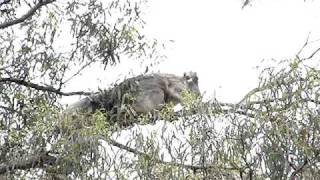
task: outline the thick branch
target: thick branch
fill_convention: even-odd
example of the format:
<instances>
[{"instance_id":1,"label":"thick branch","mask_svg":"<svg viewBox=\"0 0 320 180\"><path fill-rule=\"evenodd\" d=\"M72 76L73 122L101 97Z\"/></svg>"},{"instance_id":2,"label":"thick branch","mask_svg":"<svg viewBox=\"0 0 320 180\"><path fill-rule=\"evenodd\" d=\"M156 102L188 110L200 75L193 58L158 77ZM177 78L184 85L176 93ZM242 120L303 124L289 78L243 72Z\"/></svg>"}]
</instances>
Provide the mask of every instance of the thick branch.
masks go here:
<instances>
[{"instance_id":1,"label":"thick branch","mask_svg":"<svg viewBox=\"0 0 320 180\"><path fill-rule=\"evenodd\" d=\"M64 96L81 95L91 95L92 93L82 91L72 92L63 92L58 89L54 88L50 86L44 86L40 85L30 82L25 81L20 79L12 78L0 78L0 83L3 82L8 82L13 83L24 86L39 90L44 91L51 92L60 95Z\"/></svg>"},{"instance_id":2,"label":"thick branch","mask_svg":"<svg viewBox=\"0 0 320 180\"><path fill-rule=\"evenodd\" d=\"M41 7L51 3L55 1L56 0L39 0L39 2L25 14L19 18L18 18L14 20L5 22L1 24L0 25L0 29L3 29L13 25L18 24L25 21L27 19L34 15L37 10L41 8Z\"/></svg>"},{"instance_id":3,"label":"thick branch","mask_svg":"<svg viewBox=\"0 0 320 180\"><path fill-rule=\"evenodd\" d=\"M10 171L17 170L24 170L39 167L44 167L45 165L49 165L55 163L57 159L54 157L49 155L48 152L44 152L37 155L32 156L25 160L20 160L12 163L6 164L1 164L0 167L0 174L3 174Z\"/></svg>"}]
</instances>

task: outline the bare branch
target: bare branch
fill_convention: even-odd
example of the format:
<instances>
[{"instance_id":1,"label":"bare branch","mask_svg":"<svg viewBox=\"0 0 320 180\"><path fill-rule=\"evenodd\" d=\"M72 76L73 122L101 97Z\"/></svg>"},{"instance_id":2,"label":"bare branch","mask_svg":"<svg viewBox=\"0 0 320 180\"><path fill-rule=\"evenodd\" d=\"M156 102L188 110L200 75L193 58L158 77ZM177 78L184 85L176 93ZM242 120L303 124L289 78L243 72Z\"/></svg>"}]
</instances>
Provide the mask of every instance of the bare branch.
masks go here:
<instances>
[{"instance_id":1,"label":"bare branch","mask_svg":"<svg viewBox=\"0 0 320 180\"><path fill-rule=\"evenodd\" d=\"M303 60L307 60L313 58L313 56L319 52L320 50L320 48L319 48L315 50L309 57L301 59Z\"/></svg>"},{"instance_id":2,"label":"bare branch","mask_svg":"<svg viewBox=\"0 0 320 180\"><path fill-rule=\"evenodd\" d=\"M250 2L250 0L245 0L242 6L242 10L245 6L248 6Z\"/></svg>"},{"instance_id":3,"label":"bare branch","mask_svg":"<svg viewBox=\"0 0 320 180\"><path fill-rule=\"evenodd\" d=\"M301 61L308 60L314 57L314 55L318 53L320 50L320 48L316 49L309 57L304 58L300 58L300 55L302 51L303 51L306 46L310 44L309 41L310 31L305 42L301 49L300 49L296 55L297 58ZM312 41L311 43L315 42L316 41Z\"/></svg>"},{"instance_id":4,"label":"bare branch","mask_svg":"<svg viewBox=\"0 0 320 180\"><path fill-rule=\"evenodd\" d=\"M44 86L40 85L30 82L25 81L20 79L12 78L0 78L0 83L3 82L8 82L18 84L23 86L28 87L39 90L44 91L51 92L60 95L65 96L82 95L92 95L92 93L88 92L81 91L73 92L63 92L59 90L61 89L57 89L50 86Z\"/></svg>"},{"instance_id":5,"label":"bare branch","mask_svg":"<svg viewBox=\"0 0 320 180\"><path fill-rule=\"evenodd\" d=\"M3 29L13 25L18 24L25 21L27 19L34 15L37 10L41 8L41 7L51 3L55 1L56 0L39 0L39 2L25 14L19 18L18 18L14 20L5 22L1 24L0 25L0 29Z\"/></svg>"},{"instance_id":6,"label":"bare branch","mask_svg":"<svg viewBox=\"0 0 320 180\"><path fill-rule=\"evenodd\" d=\"M300 54L303 50L309 43L309 40L310 32L309 32L306 40L304 44L301 49L300 49L296 55L296 57L299 57Z\"/></svg>"}]
</instances>

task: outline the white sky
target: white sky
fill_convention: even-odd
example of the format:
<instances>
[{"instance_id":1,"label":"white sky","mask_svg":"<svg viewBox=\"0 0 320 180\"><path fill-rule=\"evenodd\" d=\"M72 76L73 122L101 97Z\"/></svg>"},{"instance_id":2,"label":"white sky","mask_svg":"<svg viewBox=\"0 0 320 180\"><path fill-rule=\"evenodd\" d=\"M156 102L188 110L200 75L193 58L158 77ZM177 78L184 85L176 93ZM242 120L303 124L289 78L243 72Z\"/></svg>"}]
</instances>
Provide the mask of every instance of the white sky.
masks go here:
<instances>
[{"instance_id":1,"label":"white sky","mask_svg":"<svg viewBox=\"0 0 320 180\"><path fill-rule=\"evenodd\" d=\"M150 0L148 9L146 13L147 21L146 30L151 36L163 41L174 40L174 43L167 44L167 60L154 69L164 73L172 73L180 75L184 72L190 70L198 72L200 90L208 95L215 94L218 100L226 102L235 102L240 100L248 91L256 86L258 73L254 66L259 65L262 59L283 59L293 57L303 45L309 33L311 40L320 39L320 20L319 15L320 1L286 0L255 0L252 5L241 9L242 0L162 0L154 1ZM97 86L103 87L105 82L112 82L119 73L126 74L130 66L126 63L116 68L110 67L100 83L94 80L92 74L82 78L81 83L73 87L79 88L88 87L95 91Z\"/></svg>"},{"instance_id":2,"label":"white sky","mask_svg":"<svg viewBox=\"0 0 320 180\"><path fill-rule=\"evenodd\" d=\"M259 65L262 59L268 59L272 58L281 59L294 57L305 41L309 32L311 32L311 38L316 39L320 38L320 19L319 17L320 3L315 1L305 2L302 0L255 0L252 6L241 9L241 0L162 0L160 1L153 1L150 6L150 10L148 18L148 27L158 38L165 39L172 39L176 41L172 46L171 51L168 55L168 60L158 68L164 71L168 71L174 73L181 73L186 70L193 70L198 72L200 80L200 86L201 90L211 94L216 90L216 95L219 100L231 102L240 100L242 96L257 84L257 79L258 71L254 70L255 66Z\"/></svg>"}]
</instances>

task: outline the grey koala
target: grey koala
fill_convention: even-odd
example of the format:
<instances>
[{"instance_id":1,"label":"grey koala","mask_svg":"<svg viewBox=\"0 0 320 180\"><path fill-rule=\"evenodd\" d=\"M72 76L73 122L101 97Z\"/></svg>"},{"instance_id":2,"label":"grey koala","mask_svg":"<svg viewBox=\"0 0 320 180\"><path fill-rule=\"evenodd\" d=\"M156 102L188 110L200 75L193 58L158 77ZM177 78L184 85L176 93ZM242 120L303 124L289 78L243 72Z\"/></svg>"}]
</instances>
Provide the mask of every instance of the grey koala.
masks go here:
<instances>
[{"instance_id":1,"label":"grey koala","mask_svg":"<svg viewBox=\"0 0 320 180\"><path fill-rule=\"evenodd\" d=\"M115 113L119 111L123 106L123 104L131 104L131 106L136 113L146 113L155 110L159 110L166 103L172 102L177 103L181 102L182 98L182 92L186 90L195 93L196 95L200 95L198 84L198 78L196 72L186 72L182 77L171 74L162 74L158 73L147 75L142 75L127 79L110 90L97 93L89 97L87 97L72 105L67 110L68 112L77 111L85 111L91 113L99 109L103 109L108 112L112 111Z\"/></svg>"},{"instance_id":2,"label":"grey koala","mask_svg":"<svg viewBox=\"0 0 320 180\"><path fill-rule=\"evenodd\" d=\"M184 74L184 76L182 77L170 74L154 74L143 77L142 81L138 81L139 88L137 97L135 101L132 106L136 112L144 113L149 112L154 109L158 109L166 103L172 102L177 103L181 102L182 98L182 91L187 90L199 95L200 93L198 86L198 78L196 72L189 72Z\"/></svg>"}]
</instances>

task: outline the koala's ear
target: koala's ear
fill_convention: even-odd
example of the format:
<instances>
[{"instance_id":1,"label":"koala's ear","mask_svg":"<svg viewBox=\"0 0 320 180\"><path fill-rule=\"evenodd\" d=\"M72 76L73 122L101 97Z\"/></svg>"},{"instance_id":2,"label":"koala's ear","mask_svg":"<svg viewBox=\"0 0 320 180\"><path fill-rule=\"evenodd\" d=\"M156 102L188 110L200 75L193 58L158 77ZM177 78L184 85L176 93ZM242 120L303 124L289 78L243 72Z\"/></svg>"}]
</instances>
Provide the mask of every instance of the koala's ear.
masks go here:
<instances>
[{"instance_id":1,"label":"koala's ear","mask_svg":"<svg viewBox=\"0 0 320 180\"><path fill-rule=\"evenodd\" d=\"M198 80L198 76L196 72L195 71L194 75Z\"/></svg>"},{"instance_id":2,"label":"koala's ear","mask_svg":"<svg viewBox=\"0 0 320 180\"><path fill-rule=\"evenodd\" d=\"M194 82L198 83L198 76L194 76Z\"/></svg>"}]
</instances>

